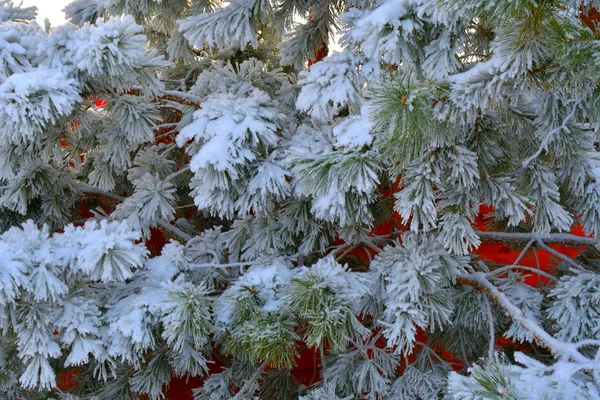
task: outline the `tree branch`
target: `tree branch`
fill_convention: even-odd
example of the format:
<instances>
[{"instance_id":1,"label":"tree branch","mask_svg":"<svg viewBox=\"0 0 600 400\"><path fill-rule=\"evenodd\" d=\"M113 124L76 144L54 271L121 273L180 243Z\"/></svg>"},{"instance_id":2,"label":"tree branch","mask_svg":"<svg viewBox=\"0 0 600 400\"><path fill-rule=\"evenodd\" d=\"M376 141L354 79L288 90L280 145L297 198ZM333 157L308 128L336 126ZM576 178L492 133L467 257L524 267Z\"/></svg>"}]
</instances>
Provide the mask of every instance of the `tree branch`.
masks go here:
<instances>
[{"instance_id":1,"label":"tree branch","mask_svg":"<svg viewBox=\"0 0 600 400\"><path fill-rule=\"evenodd\" d=\"M182 230L178 227L164 220L159 220L157 223L161 228L167 231L171 234L175 236L174 238L179 241L183 244L193 238L193 236L188 234Z\"/></svg>"},{"instance_id":2,"label":"tree branch","mask_svg":"<svg viewBox=\"0 0 600 400\"><path fill-rule=\"evenodd\" d=\"M163 99L172 101L199 109L202 102L202 99L198 97L185 92L177 91L165 91L164 94Z\"/></svg>"},{"instance_id":3,"label":"tree branch","mask_svg":"<svg viewBox=\"0 0 600 400\"><path fill-rule=\"evenodd\" d=\"M105 192L91 185L79 181L76 185L76 189L82 193L90 195L93 197L98 197L111 203L121 203L125 201L126 197L121 196L111 193ZM193 237L178 227L165 220L159 220L157 223L158 227L167 232L175 239L182 243L185 243Z\"/></svg>"},{"instance_id":4,"label":"tree branch","mask_svg":"<svg viewBox=\"0 0 600 400\"><path fill-rule=\"evenodd\" d=\"M475 272L464 277L457 279L457 282L472 286L486 293L515 321L534 336L538 342L548 349L554 354L560 356L567 357L579 363L588 363L592 361L579 352L576 344L563 342L553 337L549 334L536 322L524 316L522 311L509 300L507 296L503 293L487 279L486 274L482 272Z\"/></svg>"},{"instance_id":5,"label":"tree branch","mask_svg":"<svg viewBox=\"0 0 600 400\"><path fill-rule=\"evenodd\" d=\"M76 182L75 189L80 192L88 195L92 195L94 197L99 197L102 199L107 199L111 203L119 203L123 202L127 198L112 193L108 193L103 191L96 187L82 182Z\"/></svg>"},{"instance_id":6,"label":"tree branch","mask_svg":"<svg viewBox=\"0 0 600 400\"><path fill-rule=\"evenodd\" d=\"M509 242L518 243L527 242L531 240L542 240L546 243L554 244L573 245L600 246L600 241L595 238L583 237L567 233L551 233L543 236L535 233L524 233L492 232L476 231L476 233L483 241L492 242Z\"/></svg>"}]
</instances>

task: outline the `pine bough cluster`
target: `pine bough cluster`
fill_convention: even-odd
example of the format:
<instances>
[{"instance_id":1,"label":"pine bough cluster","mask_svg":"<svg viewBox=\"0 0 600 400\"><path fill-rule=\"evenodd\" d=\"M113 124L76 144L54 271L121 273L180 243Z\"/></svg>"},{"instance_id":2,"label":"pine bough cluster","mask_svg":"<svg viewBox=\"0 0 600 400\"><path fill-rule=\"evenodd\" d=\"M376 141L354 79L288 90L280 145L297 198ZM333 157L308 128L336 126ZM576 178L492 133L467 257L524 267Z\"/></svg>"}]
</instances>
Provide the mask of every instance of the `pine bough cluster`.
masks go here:
<instances>
[{"instance_id":1,"label":"pine bough cluster","mask_svg":"<svg viewBox=\"0 0 600 400\"><path fill-rule=\"evenodd\" d=\"M34 22L36 10L0 0L0 397L4 399L160 399L172 377L205 377L194 395L197 400L244 399L600 399L600 156L600 39L579 17L598 2L583 0L275 0L76 0L65 8L70 24L45 30ZM320 354L319 382L309 388L295 383L291 371L307 348ZM476 255L479 245L490 240L508 243L520 257L502 266ZM534 269L520 263L540 251L550 252L555 259ZM490 210L485 233L473 227L481 209ZM568 258L551 246L558 243L576 250L578 257ZM336 36L342 49L319 60ZM159 235L171 239L160 251L150 245ZM396 219L393 229L373 231L382 222ZM66 372L74 382L69 388L57 384ZM574 225L580 225L587 237L569 234Z\"/></svg>"}]
</instances>

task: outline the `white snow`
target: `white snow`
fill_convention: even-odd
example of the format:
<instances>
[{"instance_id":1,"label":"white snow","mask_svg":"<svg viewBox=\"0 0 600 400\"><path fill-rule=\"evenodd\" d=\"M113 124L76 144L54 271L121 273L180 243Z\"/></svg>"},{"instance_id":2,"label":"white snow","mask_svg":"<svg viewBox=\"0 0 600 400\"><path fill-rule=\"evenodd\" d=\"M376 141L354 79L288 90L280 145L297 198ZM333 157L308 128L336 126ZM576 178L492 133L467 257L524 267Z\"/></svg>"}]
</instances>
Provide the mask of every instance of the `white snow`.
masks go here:
<instances>
[{"instance_id":1,"label":"white snow","mask_svg":"<svg viewBox=\"0 0 600 400\"><path fill-rule=\"evenodd\" d=\"M359 149L372 143L373 139L374 122L370 119L369 110L366 106L363 106L360 115L349 117L333 128L333 134L336 140L335 144L337 148L342 147L358 148Z\"/></svg>"}]
</instances>

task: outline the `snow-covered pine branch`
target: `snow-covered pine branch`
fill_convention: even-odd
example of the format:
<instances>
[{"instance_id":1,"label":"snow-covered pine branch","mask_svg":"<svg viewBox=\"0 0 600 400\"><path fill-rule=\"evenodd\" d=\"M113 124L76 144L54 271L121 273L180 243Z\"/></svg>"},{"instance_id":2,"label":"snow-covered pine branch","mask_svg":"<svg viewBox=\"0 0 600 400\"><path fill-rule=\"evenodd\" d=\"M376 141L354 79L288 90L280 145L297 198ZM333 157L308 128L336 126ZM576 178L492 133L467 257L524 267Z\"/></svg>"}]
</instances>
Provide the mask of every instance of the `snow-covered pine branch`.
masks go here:
<instances>
[{"instance_id":1,"label":"snow-covered pine branch","mask_svg":"<svg viewBox=\"0 0 600 400\"><path fill-rule=\"evenodd\" d=\"M203 377L202 386L194 389L195 399L379 399L600 398L600 329L597 285L600 278L600 173L598 147L600 126L599 37L578 18L596 3L567 1L409 0L323 0L75 0L65 8L70 24L44 30L35 23L36 8L0 1L0 399L50 398L116 400L141 397L160 400L173 378ZM310 388L296 383L294 367L307 355L316 366ZM514 259L485 252L501 243L514 250ZM65 373L76 375L76 387L57 387ZM502 347L510 339L518 351Z\"/></svg>"}]
</instances>

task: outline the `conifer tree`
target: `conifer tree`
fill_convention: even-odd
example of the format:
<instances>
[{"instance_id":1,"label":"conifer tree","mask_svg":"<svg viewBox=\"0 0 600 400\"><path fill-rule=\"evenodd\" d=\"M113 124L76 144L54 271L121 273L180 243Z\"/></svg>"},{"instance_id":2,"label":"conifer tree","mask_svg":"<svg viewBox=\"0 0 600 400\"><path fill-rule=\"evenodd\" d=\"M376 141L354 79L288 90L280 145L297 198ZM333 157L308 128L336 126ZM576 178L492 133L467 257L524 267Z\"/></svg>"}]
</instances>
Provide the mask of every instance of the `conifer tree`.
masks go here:
<instances>
[{"instance_id":1,"label":"conifer tree","mask_svg":"<svg viewBox=\"0 0 600 400\"><path fill-rule=\"evenodd\" d=\"M74 0L65 10L69 24L44 29L35 23L36 8L0 1L0 399L160 399L173 377L203 377L203 384L193 391L196 400L253 399L600 399L600 205L600 37L580 19L599 2L562 0L306 0ZM308 388L295 382L291 371L307 348L319 354L318 381ZM478 249L488 242L505 243L518 255L508 263L489 260ZM58 377L74 373L75 385L59 387ZM526 257L536 257L537 267L525 265ZM340 48L322 59L337 39Z\"/></svg>"}]
</instances>

